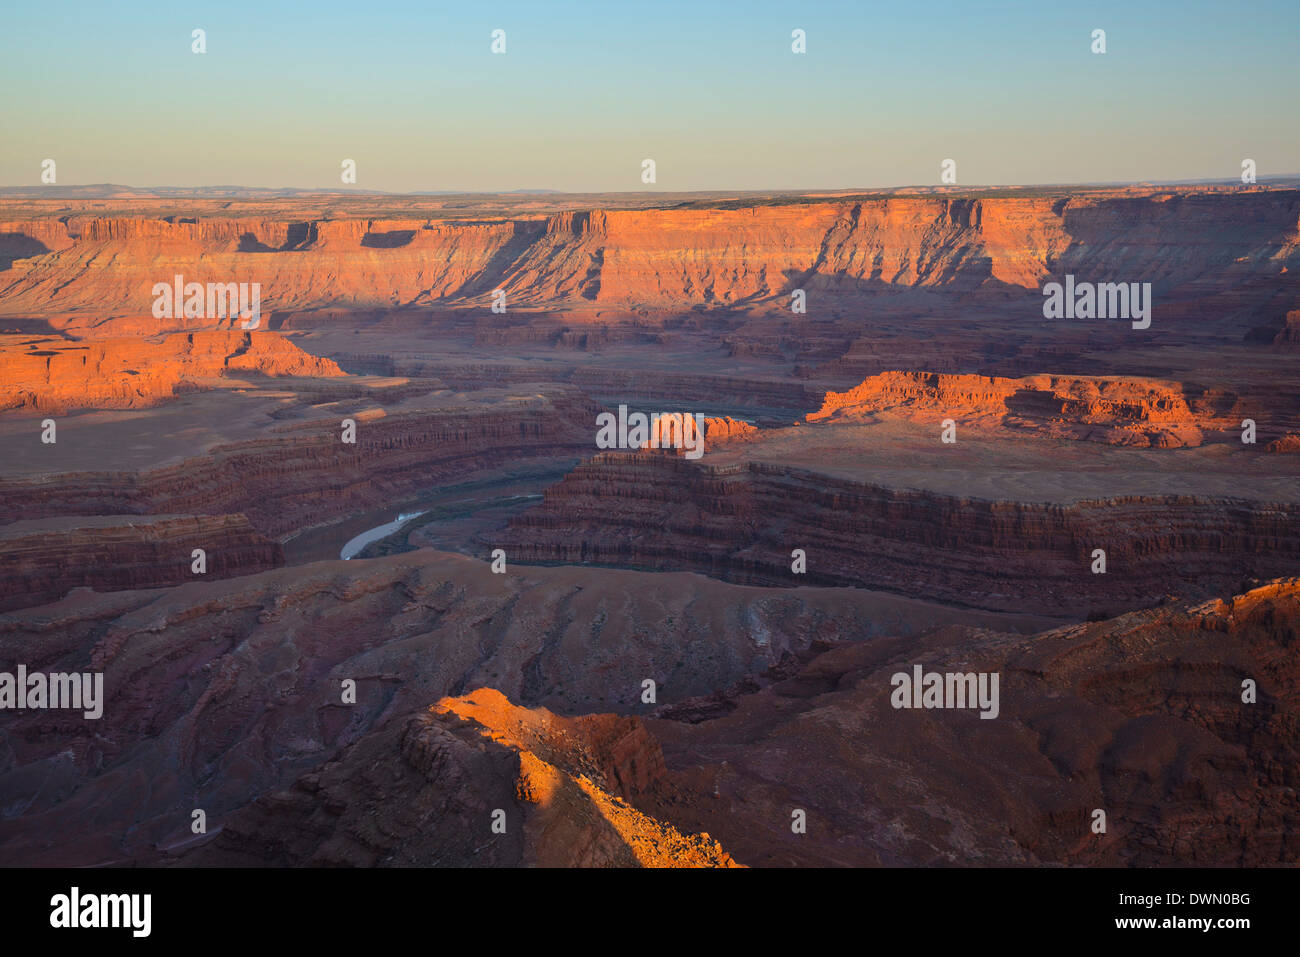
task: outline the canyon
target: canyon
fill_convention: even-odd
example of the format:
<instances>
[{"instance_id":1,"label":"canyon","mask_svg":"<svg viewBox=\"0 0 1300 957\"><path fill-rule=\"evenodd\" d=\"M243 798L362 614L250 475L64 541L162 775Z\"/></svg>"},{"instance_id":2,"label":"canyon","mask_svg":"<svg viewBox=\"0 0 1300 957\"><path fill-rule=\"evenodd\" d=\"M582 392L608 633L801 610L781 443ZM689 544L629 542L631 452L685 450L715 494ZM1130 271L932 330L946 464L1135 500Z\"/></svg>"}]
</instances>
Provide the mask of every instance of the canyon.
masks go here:
<instances>
[{"instance_id":1,"label":"canyon","mask_svg":"<svg viewBox=\"0 0 1300 957\"><path fill-rule=\"evenodd\" d=\"M927 606L860 590L752 588L676 573L534 568L499 580L482 561L426 550L367 562L321 563L306 579L281 569L205 586L70 597L34 615L0 614L0 647L30 649L32 666L103 668L107 703L96 727L63 714L18 714L9 733L4 792L36 795L0 823L5 854L80 864L138 861L182 865L748 865L1279 863L1294 858L1296 643L1300 580L1286 578L1235 596L1045 629L1042 621ZM1004 714L990 723L971 713L892 709L890 673L914 661L930 669L997 671L1003 678ZM188 828L193 808L205 810L213 837L196 843ZM641 675L661 676L662 700L647 706L641 699ZM1107 808L1112 830L1099 839L1087 826L1093 807ZM340 703L344 677L357 681L356 705ZM1241 701L1246 677L1259 684L1258 704ZM807 814L806 835L789 828L795 808ZM507 830L495 839L490 820L501 809Z\"/></svg>"},{"instance_id":2,"label":"canyon","mask_svg":"<svg viewBox=\"0 0 1300 957\"><path fill-rule=\"evenodd\" d=\"M0 792L6 795L0 841L5 864L31 858L77 866L144 859L190 839L191 810L204 809L212 831L259 795L283 789L373 731L389 745L400 745L402 734L392 723L448 697L491 686L512 699L565 715L609 709L641 713L642 680L656 680L658 702L679 702L734 684L821 639L853 639L960 623L1028 632L1046 623L1041 617L968 611L863 591L846 595L835 589L767 589L730 585L696 575L518 566L496 576L486 561L423 548L379 559L323 562L165 588L96 592L81 588L48 605L0 613L0 660L20 660L32 671L103 671L105 714L92 724L66 712L29 711L6 714ZM356 682L355 704L344 703L343 680ZM481 818L483 841L491 838L486 807Z\"/></svg>"},{"instance_id":3,"label":"canyon","mask_svg":"<svg viewBox=\"0 0 1300 957\"><path fill-rule=\"evenodd\" d=\"M796 583L800 573L815 584L858 586L991 609L1080 614L1159 602L1168 595L1203 598L1250 578L1269 578L1300 572L1300 503L1188 495L1123 495L1065 503L988 500L846 480L809 470L751 462L694 468L665 457L632 459L606 452L582 464L546 494L544 504L517 517L494 540L524 560L662 569L686 567L729 580L768 585ZM1107 573L1092 572L1098 547L1106 553ZM795 548L806 554L807 571L792 571Z\"/></svg>"},{"instance_id":4,"label":"canyon","mask_svg":"<svg viewBox=\"0 0 1300 957\"><path fill-rule=\"evenodd\" d=\"M1300 612L1300 381L1294 374L1300 295L1300 191L1289 186L1186 186L912 189L814 194L180 197L164 193L0 197L0 667L105 673L103 719L28 709L0 717L0 863L91 866L767 866L1295 864L1297 683L1293 657ZM913 668L1001 674L1001 714L891 709L889 675ZM1153 321L1044 319L1042 287L1070 274L1081 281L1151 283ZM262 321L153 314L151 288L180 274L196 282L259 284ZM621 409L701 416L704 454L673 448L599 446L600 421ZM1112 823L1104 836L1087 826L1098 807Z\"/></svg>"}]
</instances>

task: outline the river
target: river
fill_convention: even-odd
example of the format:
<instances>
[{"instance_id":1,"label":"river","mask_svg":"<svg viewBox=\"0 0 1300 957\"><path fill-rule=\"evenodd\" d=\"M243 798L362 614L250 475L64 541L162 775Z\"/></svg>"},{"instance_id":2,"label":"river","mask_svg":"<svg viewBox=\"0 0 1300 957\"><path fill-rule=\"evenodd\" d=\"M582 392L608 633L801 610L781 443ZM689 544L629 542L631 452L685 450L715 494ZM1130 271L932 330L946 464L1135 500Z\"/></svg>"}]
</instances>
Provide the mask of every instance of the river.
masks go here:
<instances>
[{"instance_id":1,"label":"river","mask_svg":"<svg viewBox=\"0 0 1300 957\"><path fill-rule=\"evenodd\" d=\"M340 553L340 559L349 560L360 552L370 543L384 538L397 531L409 521L425 513L425 509L417 512L402 513L394 520L367 530L349 540L343 547Z\"/></svg>"}]
</instances>

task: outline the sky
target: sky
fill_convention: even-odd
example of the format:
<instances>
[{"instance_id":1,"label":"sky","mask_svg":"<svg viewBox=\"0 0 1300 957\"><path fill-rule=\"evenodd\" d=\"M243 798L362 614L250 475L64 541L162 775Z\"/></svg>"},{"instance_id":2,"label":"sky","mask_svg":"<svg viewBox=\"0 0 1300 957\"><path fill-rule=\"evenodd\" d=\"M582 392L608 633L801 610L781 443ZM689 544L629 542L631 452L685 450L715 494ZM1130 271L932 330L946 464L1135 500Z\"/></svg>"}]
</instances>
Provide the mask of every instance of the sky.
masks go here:
<instances>
[{"instance_id":1,"label":"sky","mask_svg":"<svg viewBox=\"0 0 1300 957\"><path fill-rule=\"evenodd\" d=\"M134 186L239 186L343 189L342 161L356 161L356 188L390 191L551 189L569 191L845 189L939 184L942 161L953 159L958 185L1118 182L1238 178L1244 158L1255 159L1259 176L1299 174L1300 2L910 2L630 2L338 2L43 2L6 5L0 21L0 186L37 186L44 159L54 159L58 185L114 182ZM192 53L192 30L206 30L206 54ZM794 29L806 31L806 54L791 52ZM505 30L505 54L492 54L492 31ZM1095 29L1106 30L1106 53L1091 52ZM655 183L641 180L644 159L655 160Z\"/></svg>"}]
</instances>

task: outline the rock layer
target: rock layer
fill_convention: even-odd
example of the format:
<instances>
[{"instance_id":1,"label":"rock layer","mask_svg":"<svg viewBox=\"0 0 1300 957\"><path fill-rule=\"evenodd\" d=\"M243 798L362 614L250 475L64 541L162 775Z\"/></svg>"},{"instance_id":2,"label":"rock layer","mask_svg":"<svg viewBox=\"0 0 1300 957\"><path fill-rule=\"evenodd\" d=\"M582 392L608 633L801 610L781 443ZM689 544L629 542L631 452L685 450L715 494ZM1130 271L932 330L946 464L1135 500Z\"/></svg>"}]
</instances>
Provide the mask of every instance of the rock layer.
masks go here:
<instances>
[{"instance_id":1,"label":"rock layer","mask_svg":"<svg viewBox=\"0 0 1300 957\"><path fill-rule=\"evenodd\" d=\"M1174 496L1135 496L1061 504L989 501L847 480L808 470L753 461L716 466L675 457L603 452L582 464L547 492L543 504L514 518L499 540L519 560L612 565L653 569L688 568L725 579L766 585L806 583L864 587L983 608L1077 614L1149 604L1172 592L1193 596L1232 589L1249 576L1265 578L1300 571L1300 505ZM1107 574L1092 573L1096 548L1106 551ZM806 573L794 572L793 550L805 551Z\"/></svg>"},{"instance_id":2,"label":"rock layer","mask_svg":"<svg viewBox=\"0 0 1300 957\"><path fill-rule=\"evenodd\" d=\"M17 522L0 528L0 610L41 605L60 598L73 588L86 587L97 590L149 588L256 573L283 565L282 546L256 532L243 514L203 516L150 516L134 518L75 518ZM194 549L202 549L203 556L196 558Z\"/></svg>"},{"instance_id":3,"label":"rock layer","mask_svg":"<svg viewBox=\"0 0 1300 957\"><path fill-rule=\"evenodd\" d=\"M595 420L600 408L574 392L525 396L504 404L455 407L387 414L376 408L354 418L356 443L342 442L342 411L338 418L298 422L282 427L276 436L220 445L200 457L142 472L96 471L0 480L0 522L77 514L245 514L261 533L277 538L336 516L376 507L465 474L529 460L575 459L594 450Z\"/></svg>"},{"instance_id":4,"label":"rock layer","mask_svg":"<svg viewBox=\"0 0 1300 957\"><path fill-rule=\"evenodd\" d=\"M1014 379L969 375L949 375L914 372L892 372L874 376L845 393L828 392L820 409L807 415L807 421L861 417L887 411L908 418L921 418L936 422L946 417L965 424L990 423L1052 437L1079 439L1129 446L1171 448L1201 445L1204 427L1233 428L1240 420L1229 417L1198 421L1178 384L1138 379L1035 376Z\"/></svg>"},{"instance_id":5,"label":"rock layer","mask_svg":"<svg viewBox=\"0 0 1300 957\"><path fill-rule=\"evenodd\" d=\"M813 200L735 207L564 211L542 218L468 222L427 219L314 219L303 221L225 218L102 218L90 215L0 223L18 257L0 278L0 310L9 315L36 315L77 313L79 326L105 315L149 317L152 285L182 273L187 281L260 282L267 307L279 310L332 306L370 307L487 299L496 288L518 305L605 303L658 307L787 301L793 289L834 296L888 288L970 290L983 286L1028 289L1067 272L1096 281L1151 281L1161 288L1233 285L1257 305L1270 294L1247 288L1299 265L1300 194L1293 190L1167 193L1096 190L1067 196L1015 197L880 196L854 200ZM166 329L193 328L196 321L169 320ZM140 329L161 329L157 320Z\"/></svg>"}]
</instances>

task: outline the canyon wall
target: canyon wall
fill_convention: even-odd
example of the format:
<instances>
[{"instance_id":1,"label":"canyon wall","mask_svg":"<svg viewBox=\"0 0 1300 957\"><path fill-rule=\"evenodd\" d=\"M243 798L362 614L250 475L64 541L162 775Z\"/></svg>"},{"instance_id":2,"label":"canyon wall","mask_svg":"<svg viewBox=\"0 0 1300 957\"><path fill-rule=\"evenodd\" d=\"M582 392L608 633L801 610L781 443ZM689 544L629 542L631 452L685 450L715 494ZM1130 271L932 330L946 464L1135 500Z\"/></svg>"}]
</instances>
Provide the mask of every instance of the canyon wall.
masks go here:
<instances>
[{"instance_id":1,"label":"canyon wall","mask_svg":"<svg viewBox=\"0 0 1300 957\"><path fill-rule=\"evenodd\" d=\"M357 421L355 445L341 442L339 420L318 420L284 427L283 435L219 445L204 455L142 472L94 471L0 479L0 522L76 515L245 514L260 533L276 538L348 513L377 507L477 471L531 461L551 462L581 458L594 450L594 422L601 409L576 393L564 392L546 398L539 395L521 399L504 408L452 409L362 417Z\"/></svg>"},{"instance_id":2,"label":"canyon wall","mask_svg":"<svg viewBox=\"0 0 1300 957\"><path fill-rule=\"evenodd\" d=\"M124 518L63 518L46 521L21 521L0 527L0 610L42 605L63 597L71 589L81 587L103 590L158 587L255 573L283 565L282 546L255 531L245 516L236 514L200 516L142 516L129 521ZM202 573L194 571L194 549L204 550Z\"/></svg>"},{"instance_id":3,"label":"canyon wall","mask_svg":"<svg viewBox=\"0 0 1300 957\"><path fill-rule=\"evenodd\" d=\"M807 470L755 462L712 466L664 453L599 453L546 492L544 503L513 518L496 542L521 561L612 565L652 569L687 568L734 581L770 585L813 584L863 587L974 607L1078 615L1154 603L1168 594L1202 595L1236 588L1245 577L1268 578L1300 571L1300 506L1184 496L1137 496L1059 505L972 499L846 480ZM1107 574L1091 574L1092 552L1099 547L1107 553ZM792 574L792 550L806 551L807 574Z\"/></svg>"},{"instance_id":4,"label":"canyon wall","mask_svg":"<svg viewBox=\"0 0 1300 957\"><path fill-rule=\"evenodd\" d=\"M153 320L151 287L182 273L187 281L261 282L264 309L391 307L449 302L486 304L495 288L505 292L511 305L555 307L595 303L659 309L709 305L746 306L764 302L788 304L791 290L854 295L882 289L933 289L967 293L980 287L1033 291L1050 277L1073 272L1083 281L1152 281L1162 293L1173 287L1232 289L1258 306L1274 294L1282 272L1300 267L1300 192L1278 191L1127 195L1083 191L1072 197L882 197L859 200L793 201L736 208L608 209L557 213L545 218L475 222L408 219L283 220L103 218L88 215L0 223L13 259L0 275L0 315L57 315L61 326L85 328L108 316L140 316L140 330L197 328L214 320Z\"/></svg>"}]
</instances>

